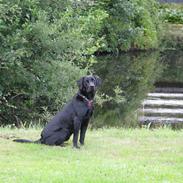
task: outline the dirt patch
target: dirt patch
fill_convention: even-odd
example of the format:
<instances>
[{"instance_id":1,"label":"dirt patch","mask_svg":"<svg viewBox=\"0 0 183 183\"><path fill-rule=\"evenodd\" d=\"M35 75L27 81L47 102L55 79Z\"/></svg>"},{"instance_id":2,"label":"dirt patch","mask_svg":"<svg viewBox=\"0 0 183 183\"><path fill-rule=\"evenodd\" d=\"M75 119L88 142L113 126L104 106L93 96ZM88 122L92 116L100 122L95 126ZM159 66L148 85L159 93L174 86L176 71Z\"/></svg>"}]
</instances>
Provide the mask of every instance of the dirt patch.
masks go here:
<instances>
[{"instance_id":1,"label":"dirt patch","mask_svg":"<svg viewBox=\"0 0 183 183\"><path fill-rule=\"evenodd\" d=\"M0 138L5 139L13 139L18 137L12 134L8 134L10 135L0 135Z\"/></svg>"}]
</instances>

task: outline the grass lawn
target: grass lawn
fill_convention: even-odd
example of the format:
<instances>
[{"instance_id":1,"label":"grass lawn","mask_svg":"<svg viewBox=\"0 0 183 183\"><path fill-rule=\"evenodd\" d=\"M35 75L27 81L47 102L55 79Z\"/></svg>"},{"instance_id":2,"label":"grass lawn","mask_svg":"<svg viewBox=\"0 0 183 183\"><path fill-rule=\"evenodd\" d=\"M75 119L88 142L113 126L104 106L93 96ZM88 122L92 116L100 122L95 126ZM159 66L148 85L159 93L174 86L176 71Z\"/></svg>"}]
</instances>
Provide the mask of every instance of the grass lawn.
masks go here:
<instances>
[{"instance_id":1,"label":"grass lawn","mask_svg":"<svg viewBox=\"0 0 183 183\"><path fill-rule=\"evenodd\" d=\"M169 129L150 130L144 129L103 129L91 131L89 130L86 136L86 145L79 150L73 149L72 150L71 139L65 147L53 147L36 144L23 144L12 142L12 138L17 137L36 140L39 136L41 129L30 129L26 130L22 129L18 130L13 130L5 128L0 128L0 183L85 183L121 183L125 182L132 183L154 183L158 182L167 183L183 183L183 131L173 131Z\"/></svg>"}]
</instances>

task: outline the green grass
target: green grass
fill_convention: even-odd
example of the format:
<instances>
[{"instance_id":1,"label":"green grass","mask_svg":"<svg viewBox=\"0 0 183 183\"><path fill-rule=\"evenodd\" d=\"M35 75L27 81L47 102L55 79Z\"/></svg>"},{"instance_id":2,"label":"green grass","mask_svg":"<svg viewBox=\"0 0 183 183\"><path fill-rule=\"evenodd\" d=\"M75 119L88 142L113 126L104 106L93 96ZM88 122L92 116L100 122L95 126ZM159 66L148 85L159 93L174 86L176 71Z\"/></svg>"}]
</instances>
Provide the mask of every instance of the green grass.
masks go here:
<instances>
[{"instance_id":1,"label":"green grass","mask_svg":"<svg viewBox=\"0 0 183 183\"><path fill-rule=\"evenodd\" d=\"M169 129L150 130L144 129L104 129L91 131L89 130L86 137L86 145L79 150L72 149L71 139L65 147L53 147L36 144L23 144L12 142L12 138L16 137L32 139L37 139L40 133L40 129L18 130L5 129L1 128L0 131L0 183L69 183L121 183L125 182L132 183L154 183L158 182L165 183L182 183L183 179L183 131L173 131Z\"/></svg>"}]
</instances>

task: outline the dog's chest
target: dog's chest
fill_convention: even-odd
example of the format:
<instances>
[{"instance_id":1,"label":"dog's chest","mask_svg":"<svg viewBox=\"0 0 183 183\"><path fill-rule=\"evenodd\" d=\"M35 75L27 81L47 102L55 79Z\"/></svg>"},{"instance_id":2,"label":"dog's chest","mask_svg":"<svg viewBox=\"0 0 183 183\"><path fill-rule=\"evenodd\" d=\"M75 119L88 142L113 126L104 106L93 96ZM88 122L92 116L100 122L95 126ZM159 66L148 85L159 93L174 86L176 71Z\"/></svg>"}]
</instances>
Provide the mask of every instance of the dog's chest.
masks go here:
<instances>
[{"instance_id":1,"label":"dog's chest","mask_svg":"<svg viewBox=\"0 0 183 183\"><path fill-rule=\"evenodd\" d=\"M83 120L89 119L92 115L93 111L93 107L90 107L85 104L81 103L82 104L79 104L75 107L78 107L76 109L77 115L80 119L80 120L84 121Z\"/></svg>"}]
</instances>

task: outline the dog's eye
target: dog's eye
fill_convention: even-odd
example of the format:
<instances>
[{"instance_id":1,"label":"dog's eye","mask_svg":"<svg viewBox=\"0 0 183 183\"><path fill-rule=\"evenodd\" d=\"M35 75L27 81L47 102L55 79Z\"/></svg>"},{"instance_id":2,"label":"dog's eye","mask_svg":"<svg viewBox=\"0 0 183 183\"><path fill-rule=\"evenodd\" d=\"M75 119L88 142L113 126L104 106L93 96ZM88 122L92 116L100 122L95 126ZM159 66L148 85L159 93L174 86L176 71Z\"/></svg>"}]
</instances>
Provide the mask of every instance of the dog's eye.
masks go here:
<instances>
[{"instance_id":1,"label":"dog's eye","mask_svg":"<svg viewBox=\"0 0 183 183\"><path fill-rule=\"evenodd\" d=\"M87 83L89 83L89 80L86 80Z\"/></svg>"}]
</instances>

